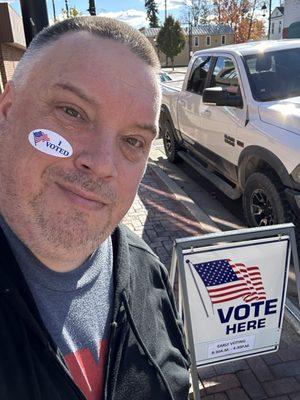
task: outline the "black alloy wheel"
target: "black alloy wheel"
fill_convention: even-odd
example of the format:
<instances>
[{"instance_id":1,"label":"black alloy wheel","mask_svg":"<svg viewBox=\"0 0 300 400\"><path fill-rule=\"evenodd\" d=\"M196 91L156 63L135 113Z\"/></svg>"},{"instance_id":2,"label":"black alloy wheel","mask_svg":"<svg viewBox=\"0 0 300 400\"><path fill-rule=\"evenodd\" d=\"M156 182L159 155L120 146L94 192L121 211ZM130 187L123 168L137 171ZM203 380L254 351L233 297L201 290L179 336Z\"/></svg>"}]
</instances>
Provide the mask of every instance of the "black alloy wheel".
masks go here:
<instances>
[{"instance_id":1,"label":"black alloy wheel","mask_svg":"<svg viewBox=\"0 0 300 400\"><path fill-rule=\"evenodd\" d=\"M173 163L180 161L180 157L178 156L178 152L180 149L180 147L177 142L175 138L171 124L168 120L166 120L163 125L163 129L162 130L164 147L166 155L169 161Z\"/></svg>"},{"instance_id":2,"label":"black alloy wheel","mask_svg":"<svg viewBox=\"0 0 300 400\"><path fill-rule=\"evenodd\" d=\"M268 175L258 172L254 173L247 179L243 196L243 208L246 219L249 226L257 227L284 223L288 221L290 212L287 201L286 201L282 185L278 178L275 174L269 173Z\"/></svg>"},{"instance_id":3,"label":"black alloy wheel","mask_svg":"<svg viewBox=\"0 0 300 400\"><path fill-rule=\"evenodd\" d=\"M250 205L251 211L250 211L256 226L261 226L274 225L275 211L267 194L261 189L256 189L253 193L250 200Z\"/></svg>"}]
</instances>

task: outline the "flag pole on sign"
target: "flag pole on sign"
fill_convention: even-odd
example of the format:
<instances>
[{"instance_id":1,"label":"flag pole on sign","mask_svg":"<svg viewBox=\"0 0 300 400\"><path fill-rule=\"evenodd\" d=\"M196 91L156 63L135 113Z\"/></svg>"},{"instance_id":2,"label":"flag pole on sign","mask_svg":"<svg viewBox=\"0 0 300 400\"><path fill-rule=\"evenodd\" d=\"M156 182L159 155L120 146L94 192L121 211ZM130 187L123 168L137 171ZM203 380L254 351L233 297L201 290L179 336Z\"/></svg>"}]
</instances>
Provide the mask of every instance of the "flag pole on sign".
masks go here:
<instances>
[{"instance_id":1,"label":"flag pole on sign","mask_svg":"<svg viewBox=\"0 0 300 400\"><path fill-rule=\"evenodd\" d=\"M194 282L198 292L200 298L204 309L207 317L209 317L209 315L204 302L200 291L194 275L194 271L192 270L194 270L193 265L190 261L191 260L186 260L186 262L188 265L190 269Z\"/></svg>"}]
</instances>

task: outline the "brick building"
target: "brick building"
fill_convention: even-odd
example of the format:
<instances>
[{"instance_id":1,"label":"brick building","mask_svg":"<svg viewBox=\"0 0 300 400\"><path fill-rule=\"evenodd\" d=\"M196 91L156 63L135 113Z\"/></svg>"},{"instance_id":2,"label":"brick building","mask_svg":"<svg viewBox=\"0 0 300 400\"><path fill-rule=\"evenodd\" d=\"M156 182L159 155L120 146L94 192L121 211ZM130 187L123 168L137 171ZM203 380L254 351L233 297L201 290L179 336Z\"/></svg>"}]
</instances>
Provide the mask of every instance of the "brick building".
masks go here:
<instances>
[{"instance_id":1,"label":"brick building","mask_svg":"<svg viewBox=\"0 0 300 400\"><path fill-rule=\"evenodd\" d=\"M0 3L0 92L1 94L7 81L11 79L12 75L17 64L24 52L26 48L22 19L10 5L6 3Z\"/></svg>"},{"instance_id":2,"label":"brick building","mask_svg":"<svg viewBox=\"0 0 300 400\"><path fill-rule=\"evenodd\" d=\"M203 49L234 43L234 32L228 25L221 25L207 24L192 28L190 39L188 28L184 28L183 30L186 40L185 46L183 50L179 55L175 57L174 64L176 66L184 66L188 65L190 57L189 56L189 47L190 47L192 52L194 52ZM146 28L141 30L156 49L156 38L161 28ZM166 58L164 54L160 52L159 56L162 66L165 66ZM189 39L191 41L191 45L189 46Z\"/></svg>"}]
</instances>

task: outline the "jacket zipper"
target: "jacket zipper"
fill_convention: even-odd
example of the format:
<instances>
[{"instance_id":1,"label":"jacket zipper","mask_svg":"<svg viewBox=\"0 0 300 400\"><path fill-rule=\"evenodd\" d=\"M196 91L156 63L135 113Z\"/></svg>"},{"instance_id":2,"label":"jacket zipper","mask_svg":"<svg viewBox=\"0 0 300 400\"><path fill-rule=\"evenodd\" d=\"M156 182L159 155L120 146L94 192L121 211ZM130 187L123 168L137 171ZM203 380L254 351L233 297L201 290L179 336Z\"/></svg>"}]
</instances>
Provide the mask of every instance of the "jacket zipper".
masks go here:
<instances>
[{"instance_id":1,"label":"jacket zipper","mask_svg":"<svg viewBox=\"0 0 300 400\"><path fill-rule=\"evenodd\" d=\"M70 375L69 371L65 364L64 364L60 358L56 353L49 342L48 343L48 347L47 349L51 354L55 361L59 366L59 368L61 371L68 384L69 384L74 388L78 395L80 400L87 400L87 398L85 396L75 383Z\"/></svg>"},{"instance_id":2,"label":"jacket zipper","mask_svg":"<svg viewBox=\"0 0 300 400\"><path fill-rule=\"evenodd\" d=\"M107 359L106 372L105 382L104 391L104 400L108 400L108 388L109 374L111 362L112 354L113 349L116 335L116 332L118 324L115 320L111 324L111 329L109 346L109 350Z\"/></svg>"}]
</instances>

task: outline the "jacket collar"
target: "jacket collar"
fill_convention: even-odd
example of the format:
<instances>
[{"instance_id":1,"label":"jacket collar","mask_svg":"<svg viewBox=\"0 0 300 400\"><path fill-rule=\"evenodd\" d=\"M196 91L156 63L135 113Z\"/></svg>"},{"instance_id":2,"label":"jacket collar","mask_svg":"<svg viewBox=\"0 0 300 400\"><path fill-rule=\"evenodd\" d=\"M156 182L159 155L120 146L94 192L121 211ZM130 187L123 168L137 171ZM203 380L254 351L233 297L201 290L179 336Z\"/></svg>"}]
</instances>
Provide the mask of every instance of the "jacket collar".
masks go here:
<instances>
[{"instance_id":1,"label":"jacket collar","mask_svg":"<svg viewBox=\"0 0 300 400\"><path fill-rule=\"evenodd\" d=\"M26 323L41 340L45 346L48 346L49 341L52 341L49 335L45 334L46 330L40 317L36 306L34 300L15 258L11 250L8 242L1 228L0 230L0 295L9 303L12 308Z\"/></svg>"}]
</instances>

